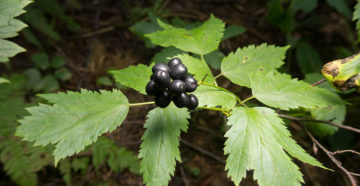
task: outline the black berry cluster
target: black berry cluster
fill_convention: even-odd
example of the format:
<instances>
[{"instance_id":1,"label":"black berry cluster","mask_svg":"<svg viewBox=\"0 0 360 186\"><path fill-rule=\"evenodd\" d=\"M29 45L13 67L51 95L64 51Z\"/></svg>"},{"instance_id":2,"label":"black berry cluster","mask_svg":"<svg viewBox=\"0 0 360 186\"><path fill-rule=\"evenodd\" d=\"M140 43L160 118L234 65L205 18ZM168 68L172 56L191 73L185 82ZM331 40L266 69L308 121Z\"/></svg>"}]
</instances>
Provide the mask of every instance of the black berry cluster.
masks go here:
<instances>
[{"instance_id":1,"label":"black berry cluster","mask_svg":"<svg viewBox=\"0 0 360 186\"><path fill-rule=\"evenodd\" d=\"M196 96L192 94L188 95L187 92L192 92L196 90L197 86L197 81L190 75L188 75L188 71L186 66L182 62L179 58L174 58L169 61L168 65L161 63L156 64L152 69L153 73L149 82L146 86L146 91L148 95L155 96L155 104L159 107L163 108L168 106L172 100L176 106L180 108L185 107L189 109L195 109L198 105L198 100Z\"/></svg>"}]
</instances>

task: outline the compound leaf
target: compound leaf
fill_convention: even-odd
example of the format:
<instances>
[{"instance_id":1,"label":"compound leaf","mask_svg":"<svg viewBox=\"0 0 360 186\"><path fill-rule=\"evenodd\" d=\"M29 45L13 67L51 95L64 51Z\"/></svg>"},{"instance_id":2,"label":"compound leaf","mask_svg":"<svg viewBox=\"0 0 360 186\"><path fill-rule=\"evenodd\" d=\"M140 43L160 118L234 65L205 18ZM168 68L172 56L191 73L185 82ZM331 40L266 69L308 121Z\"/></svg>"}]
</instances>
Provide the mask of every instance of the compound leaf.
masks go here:
<instances>
[{"instance_id":1,"label":"compound leaf","mask_svg":"<svg viewBox=\"0 0 360 186\"><path fill-rule=\"evenodd\" d=\"M300 81L296 79L292 79L289 75L272 72L265 73L263 72L256 72L250 75L252 91L253 94L258 100L267 105L285 110L302 107L305 108L317 108L324 107L330 105L343 104L344 102L338 95L325 89L320 88L312 86L306 82Z\"/></svg>"},{"instance_id":2,"label":"compound leaf","mask_svg":"<svg viewBox=\"0 0 360 186\"><path fill-rule=\"evenodd\" d=\"M222 74L234 83L243 86L250 87L250 83L249 74L254 71L259 70L263 70L270 71L279 67L284 64L283 59L284 61L286 50L290 47L277 47L270 45L263 44L258 46L251 45L247 47L243 48L238 48L235 53L231 53L226 57L222 61L221 66L221 70Z\"/></svg>"},{"instance_id":3,"label":"compound leaf","mask_svg":"<svg viewBox=\"0 0 360 186\"><path fill-rule=\"evenodd\" d=\"M178 108L174 104L170 104L169 106L163 109L161 108L155 108L148 113L146 122L144 127L146 128L145 132L142 138L141 150L138 158L142 158L140 166L140 169L143 174L144 181L147 186L160 186L167 185L170 179L170 175L173 175L175 170L176 160L180 161L179 140L181 130L186 131L187 129L188 120L190 116L187 110Z\"/></svg>"},{"instance_id":4,"label":"compound leaf","mask_svg":"<svg viewBox=\"0 0 360 186\"><path fill-rule=\"evenodd\" d=\"M295 163L290 158L287 153L306 163L326 169L318 161L308 154L291 138L291 134L286 128L283 122L272 109L263 107L248 108L240 107L233 109L232 114L228 119L228 123L231 127L225 134L226 139L224 151L228 155L225 169L228 170L228 174L235 184L239 184L246 175L246 170L254 170L253 178L261 185L275 185L279 186L298 185L303 182L302 175Z\"/></svg>"},{"instance_id":5,"label":"compound leaf","mask_svg":"<svg viewBox=\"0 0 360 186\"><path fill-rule=\"evenodd\" d=\"M24 23L14 18L25 12L23 8L33 1L27 0L2 0L0 4L0 62L8 62L10 57L12 57L17 54L26 50L12 42L3 39L14 37L18 35L17 32L26 27Z\"/></svg>"},{"instance_id":6,"label":"compound leaf","mask_svg":"<svg viewBox=\"0 0 360 186\"><path fill-rule=\"evenodd\" d=\"M110 72L113 76L116 79L114 80L118 82L121 84L134 89L139 92L143 94L146 94L145 88L150 79L152 73L151 68L145 65L141 64L140 64L136 66L131 66L127 68L123 69L110 71Z\"/></svg>"},{"instance_id":7,"label":"compound leaf","mask_svg":"<svg viewBox=\"0 0 360 186\"><path fill-rule=\"evenodd\" d=\"M74 92L68 91L67 94L63 93L53 94L45 94L40 96L55 105L40 104L39 106L31 107L27 109L31 115L26 117L20 121L21 125L17 128L16 134L27 141L35 142L35 145L40 145L44 146L50 144L56 144L53 153L55 157L55 165L61 159L79 152L85 148L86 146L95 142L99 136L106 132L110 132L120 125L127 115L129 107L127 99L119 90L94 92L83 90L80 92Z\"/></svg>"},{"instance_id":8,"label":"compound leaf","mask_svg":"<svg viewBox=\"0 0 360 186\"><path fill-rule=\"evenodd\" d=\"M197 89L194 93L197 97L199 101L199 106L203 106L212 107L220 106L223 108L231 109L235 107L236 103L236 99L234 95L234 94L229 93L210 86L204 85L199 85Z\"/></svg>"},{"instance_id":9,"label":"compound leaf","mask_svg":"<svg viewBox=\"0 0 360 186\"><path fill-rule=\"evenodd\" d=\"M167 24L158 19L158 25L164 29L150 34L144 35L149 38L155 44L160 46L165 47L173 46L182 50L190 52L197 54L204 55L213 51L217 49L223 35L225 24L220 20L212 15L211 15L209 19L200 26L190 30L188 30L181 28L177 28Z\"/></svg>"}]
</instances>

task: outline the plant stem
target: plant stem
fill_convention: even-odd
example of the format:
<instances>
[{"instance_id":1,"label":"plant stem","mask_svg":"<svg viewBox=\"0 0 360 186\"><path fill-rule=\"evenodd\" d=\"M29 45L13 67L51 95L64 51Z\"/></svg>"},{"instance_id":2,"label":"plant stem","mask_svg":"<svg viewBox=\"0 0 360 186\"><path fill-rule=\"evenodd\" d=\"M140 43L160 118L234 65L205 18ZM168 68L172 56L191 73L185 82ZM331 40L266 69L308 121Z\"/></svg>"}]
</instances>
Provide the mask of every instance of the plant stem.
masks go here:
<instances>
[{"instance_id":1,"label":"plant stem","mask_svg":"<svg viewBox=\"0 0 360 186\"><path fill-rule=\"evenodd\" d=\"M147 102L133 103L129 103L129 107L140 106L153 104L156 102L152 101L151 102Z\"/></svg>"},{"instance_id":2,"label":"plant stem","mask_svg":"<svg viewBox=\"0 0 360 186\"><path fill-rule=\"evenodd\" d=\"M248 106L244 104L241 99L232 92L224 88L220 87L216 85L211 84L203 82L198 82L198 84L203 85L210 86L218 89L222 91L224 91L233 95L234 95L235 99L239 102L238 103L246 107Z\"/></svg>"},{"instance_id":3,"label":"plant stem","mask_svg":"<svg viewBox=\"0 0 360 186\"><path fill-rule=\"evenodd\" d=\"M225 112L229 113L231 110L229 109L221 108L209 107L205 107L199 106L196 108L203 109L211 110Z\"/></svg>"},{"instance_id":4,"label":"plant stem","mask_svg":"<svg viewBox=\"0 0 360 186\"><path fill-rule=\"evenodd\" d=\"M215 80L223 75L222 73L219 74L214 77Z\"/></svg>"},{"instance_id":5,"label":"plant stem","mask_svg":"<svg viewBox=\"0 0 360 186\"><path fill-rule=\"evenodd\" d=\"M253 96L249 97L242 101L243 104L246 104L244 103L250 100L255 98L256 97Z\"/></svg>"}]
</instances>

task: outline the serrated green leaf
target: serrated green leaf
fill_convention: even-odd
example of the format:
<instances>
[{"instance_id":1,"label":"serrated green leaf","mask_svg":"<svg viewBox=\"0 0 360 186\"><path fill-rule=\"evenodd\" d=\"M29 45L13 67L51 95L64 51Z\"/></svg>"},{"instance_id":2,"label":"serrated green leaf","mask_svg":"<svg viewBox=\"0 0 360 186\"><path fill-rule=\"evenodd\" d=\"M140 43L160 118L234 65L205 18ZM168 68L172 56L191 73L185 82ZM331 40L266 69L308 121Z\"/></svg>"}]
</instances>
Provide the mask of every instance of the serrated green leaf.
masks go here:
<instances>
[{"instance_id":1,"label":"serrated green leaf","mask_svg":"<svg viewBox=\"0 0 360 186\"><path fill-rule=\"evenodd\" d=\"M244 27L237 25L230 25L228 26L227 26L224 32L224 34L222 40L226 40L233 37L243 34L246 30Z\"/></svg>"},{"instance_id":2,"label":"serrated green leaf","mask_svg":"<svg viewBox=\"0 0 360 186\"><path fill-rule=\"evenodd\" d=\"M214 83L214 78L209 67L208 66L205 62L205 61L200 60L197 58L195 58L187 54L177 55L176 57L180 58L184 65L188 68L188 72L191 74L193 74L195 79L198 81L203 81L212 84Z\"/></svg>"},{"instance_id":3,"label":"serrated green leaf","mask_svg":"<svg viewBox=\"0 0 360 186\"><path fill-rule=\"evenodd\" d=\"M0 159L3 164L3 168L10 177L16 183L21 186L37 186L37 176L36 172L38 171L46 165L50 164L50 159L44 148L38 147L34 147L27 143L22 142L16 138L8 138L1 141L0 146Z\"/></svg>"},{"instance_id":4,"label":"serrated green leaf","mask_svg":"<svg viewBox=\"0 0 360 186\"><path fill-rule=\"evenodd\" d=\"M20 121L21 125L17 128L16 134L25 140L35 142L35 145L40 145L44 146L50 144L56 144L53 153L55 157L55 165L60 160L66 157L82 151L86 146L95 142L99 136L106 132L111 132L121 125L127 114L129 108L127 99L119 90L94 92L83 90L80 92L74 92L68 91L67 94L63 93L53 94L44 94L39 96L54 104L50 105L40 104L39 106L31 107L27 109L31 115L26 117Z\"/></svg>"},{"instance_id":5,"label":"serrated green leaf","mask_svg":"<svg viewBox=\"0 0 360 186\"><path fill-rule=\"evenodd\" d=\"M177 108L174 104L170 104L169 106L163 109L161 108L155 108L148 113L146 122L144 126L146 129L142 139L141 150L138 158L142 158L140 166L141 171L143 174L143 179L147 186L160 186L167 185L170 179L170 175L173 175L175 170L176 160L181 161L180 157L179 144L180 131L186 131L187 129L188 120L190 117L189 112L185 109Z\"/></svg>"},{"instance_id":6,"label":"serrated green leaf","mask_svg":"<svg viewBox=\"0 0 360 186\"><path fill-rule=\"evenodd\" d=\"M195 94L199 101L199 106L203 106L212 107L220 106L223 108L231 109L235 107L237 102L236 101L234 94L229 93L210 86L204 85L199 85L197 89L194 93Z\"/></svg>"},{"instance_id":7,"label":"serrated green leaf","mask_svg":"<svg viewBox=\"0 0 360 186\"><path fill-rule=\"evenodd\" d=\"M220 20L211 15L209 19L200 26L191 30L187 30L182 28L176 28L163 22L159 20L158 21L159 26L165 29L149 34L144 35L149 38L154 44L159 45L165 47L173 46L182 50L190 52L197 54L204 55L213 51L217 49L222 38L225 24Z\"/></svg>"},{"instance_id":8,"label":"serrated green leaf","mask_svg":"<svg viewBox=\"0 0 360 186\"><path fill-rule=\"evenodd\" d=\"M289 75L272 72L265 73L263 72L253 72L250 76L252 90L252 94L261 102L267 105L285 110L287 110L301 107L306 108L319 108L324 107L329 105L344 104L345 102L336 94L325 89L320 88L312 86L309 84L302 81L298 81L297 79L292 79Z\"/></svg>"},{"instance_id":9,"label":"serrated green leaf","mask_svg":"<svg viewBox=\"0 0 360 186\"><path fill-rule=\"evenodd\" d=\"M158 63L162 62L163 63L167 63L169 59L175 56L181 54L186 53L188 53L174 47L166 47L168 48L164 48L153 57L151 61L153 63Z\"/></svg>"},{"instance_id":10,"label":"serrated green leaf","mask_svg":"<svg viewBox=\"0 0 360 186\"><path fill-rule=\"evenodd\" d=\"M116 81L123 85L134 89L142 94L146 94L145 88L150 79L152 73L151 68L145 65L141 64L140 64L136 66L131 66L127 68L118 70L113 70L109 72L112 74Z\"/></svg>"},{"instance_id":11,"label":"serrated green leaf","mask_svg":"<svg viewBox=\"0 0 360 186\"><path fill-rule=\"evenodd\" d=\"M238 185L246 175L246 170L254 170L253 176L259 185L274 185L279 186L300 185L303 181L301 173L296 165L287 154L287 153L306 163L316 166L324 168L318 161L309 155L290 137L290 133L286 128L283 122L272 109L263 107L248 108L242 107L233 108L232 115L228 118L228 123L231 127L225 134L226 140L224 149L225 155L228 155L225 169L228 170L228 176Z\"/></svg>"},{"instance_id":12,"label":"serrated green leaf","mask_svg":"<svg viewBox=\"0 0 360 186\"><path fill-rule=\"evenodd\" d=\"M0 62L8 62L10 57L12 57L17 54L26 50L12 42L3 39L5 39L19 35L17 33L26 26L24 23L14 18L25 12L23 8L33 1L27 0L1 0L0 7Z\"/></svg>"},{"instance_id":13,"label":"serrated green leaf","mask_svg":"<svg viewBox=\"0 0 360 186\"><path fill-rule=\"evenodd\" d=\"M21 52L27 51L25 49L14 43L6 40L0 39L0 62L8 62L9 60L8 58L12 57Z\"/></svg>"},{"instance_id":14,"label":"serrated green leaf","mask_svg":"<svg viewBox=\"0 0 360 186\"><path fill-rule=\"evenodd\" d=\"M250 87L250 83L249 74L254 71L261 70L270 71L279 67L284 64L283 59L284 61L286 50L290 47L278 47L271 45L261 44L263 45L257 46L251 45L247 47L243 48L238 48L235 53L231 53L226 57L222 60L221 67L221 73L230 80L234 83L243 86Z\"/></svg>"}]
</instances>

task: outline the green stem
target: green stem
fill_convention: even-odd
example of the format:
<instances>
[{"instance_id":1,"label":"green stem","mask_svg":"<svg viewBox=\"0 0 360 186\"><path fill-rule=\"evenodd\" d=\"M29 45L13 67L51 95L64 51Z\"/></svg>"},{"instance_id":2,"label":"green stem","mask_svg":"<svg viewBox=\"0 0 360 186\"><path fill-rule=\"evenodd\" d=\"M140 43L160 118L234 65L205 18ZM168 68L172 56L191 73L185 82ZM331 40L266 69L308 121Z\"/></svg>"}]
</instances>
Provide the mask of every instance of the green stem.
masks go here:
<instances>
[{"instance_id":1,"label":"green stem","mask_svg":"<svg viewBox=\"0 0 360 186\"><path fill-rule=\"evenodd\" d=\"M219 111L228 113L232 110L229 109L221 108L210 107L206 107L198 106L197 108L201 109L205 109L210 110Z\"/></svg>"},{"instance_id":2,"label":"green stem","mask_svg":"<svg viewBox=\"0 0 360 186\"><path fill-rule=\"evenodd\" d=\"M246 104L244 103L250 100L255 98L256 97L253 96L249 97L242 101L243 104Z\"/></svg>"},{"instance_id":3,"label":"green stem","mask_svg":"<svg viewBox=\"0 0 360 186\"><path fill-rule=\"evenodd\" d=\"M248 106L244 104L241 99L232 92L224 88L220 87L216 85L211 84L203 82L198 82L198 84L203 85L204 85L216 88L222 91L228 92L229 93L233 95L234 95L235 99L239 102L238 103L246 107Z\"/></svg>"},{"instance_id":4,"label":"green stem","mask_svg":"<svg viewBox=\"0 0 360 186\"><path fill-rule=\"evenodd\" d=\"M156 103L153 101L149 102L145 102L135 103L129 103L129 107L138 106L148 105Z\"/></svg>"},{"instance_id":5,"label":"green stem","mask_svg":"<svg viewBox=\"0 0 360 186\"><path fill-rule=\"evenodd\" d=\"M223 75L222 74L221 72L220 74L219 74L213 78L215 79L215 80Z\"/></svg>"}]
</instances>

